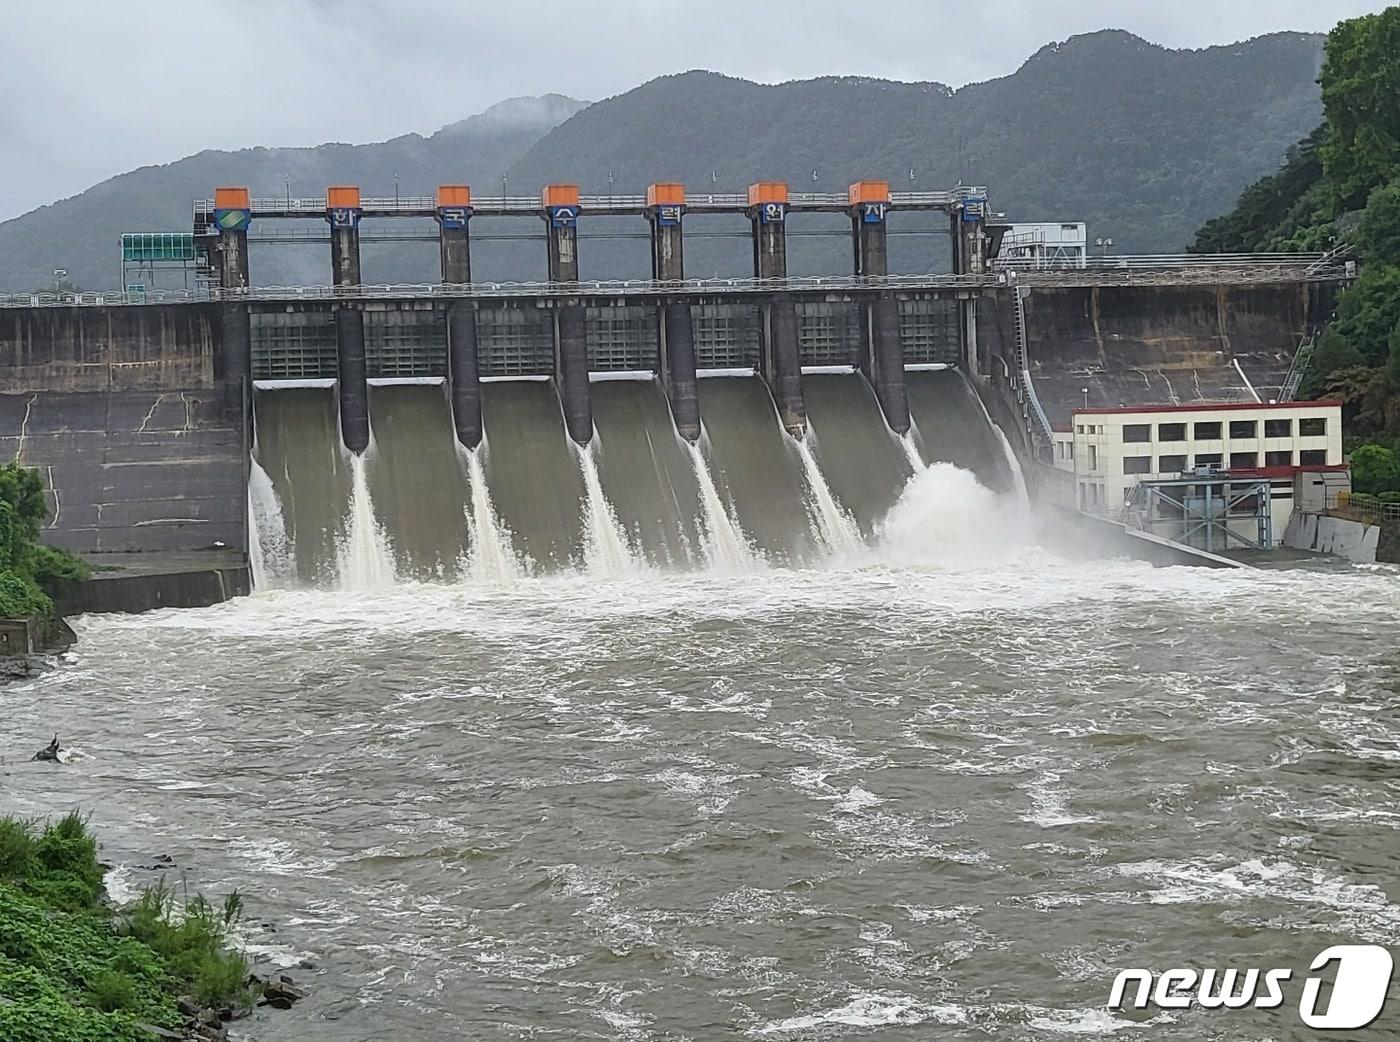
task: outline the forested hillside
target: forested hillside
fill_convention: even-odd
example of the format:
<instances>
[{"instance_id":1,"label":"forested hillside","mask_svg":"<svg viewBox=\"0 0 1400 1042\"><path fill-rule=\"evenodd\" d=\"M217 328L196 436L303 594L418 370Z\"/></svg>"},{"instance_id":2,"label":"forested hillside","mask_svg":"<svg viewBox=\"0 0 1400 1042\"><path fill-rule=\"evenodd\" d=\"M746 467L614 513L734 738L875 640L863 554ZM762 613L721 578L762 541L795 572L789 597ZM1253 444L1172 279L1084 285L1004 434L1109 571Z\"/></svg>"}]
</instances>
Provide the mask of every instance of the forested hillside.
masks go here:
<instances>
[{"instance_id":1,"label":"forested hillside","mask_svg":"<svg viewBox=\"0 0 1400 1042\"><path fill-rule=\"evenodd\" d=\"M113 288L118 280L117 239L122 232L187 229L190 201L219 184L247 184L257 194L321 194L328 183L358 183L370 195L406 194L428 193L437 183L466 181L481 194L500 192L503 173L512 193L531 193L547 181L578 181L588 192L639 191L652 180L684 180L693 190L739 191L754 179L787 178L797 190L841 190L854 178L889 178L898 189L944 189L960 181L989 186L994 206L1015 219L1085 219L1094 235L1113 237L1119 251L1180 251L1200 222L1224 209L1252 179L1276 166L1288 146L1319 121L1320 36L1286 32L1204 50L1169 50L1120 31L1104 31L1045 46L1011 75L954 91L935 82L903 83L857 78L829 78L768 86L700 71L664 77L590 107L556 96L507 103L425 138L413 134L374 145L211 152L121 175L76 196L0 225L0 290L30 290L48 283L56 267L84 288ZM595 219L583 231L615 236L584 242L580 255L586 277L636 277L647 272L646 247L623 237L638 229ZM253 278L262 285L320 283L326 279L324 246L253 246ZM434 277L437 252L429 243L365 246L365 278L376 281L418 281ZM475 249L482 279L542 278L543 254L537 243L480 238ZM687 245L687 263L694 274L737 274L748 261L744 242L696 239ZM892 262L907 271L939 270L948 249L931 226L892 244ZM793 239L793 271L843 271L850 246L838 237ZM538 230L537 222L494 222L482 232L526 235ZM714 222L722 234L742 235L742 222Z\"/></svg>"},{"instance_id":2,"label":"forested hillside","mask_svg":"<svg viewBox=\"0 0 1400 1042\"><path fill-rule=\"evenodd\" d=\"M1323 124L1292 148L1282 169L1247 187L1234 210L1202 226L1193 248L1199 252L1348 248L1361 264L1359 279L1341 294L1334 320L1322 336L1303 389L1309 395L1341 398L1345 403L1344 420L1350 438L1356 488L1372 492L1400 491L1400 6L1340 23L1327 38L1320 81L1325 112Z\"/></svg>"},{"instance_id":3,"label":"forested hillside","mask_svg":"<svg viewBox=\"0 0 1400 1042\"><path fill-rule=\"evenodd\" d=\"M312 148L246 149L232 152L206 151L166 165L145 167L117 176L77 195L0 224L0 291L28 291L48 284L55 268L67 269L71 282L85 288L114 288L118 285L120 234L137 231L189 231L192 199L208 197L217 184L247 185L256 196L323 195L327 184L360 183L369 194L394 195L396 174L404 195L430 194L439 182L498 183L501 175L539 137L583 107L584 103L554 95L511 100L424 137L414 134L368 145L326 144ZM276 246L257 250L255 278L264 285L324 283L327 273L324 248Z\"/></svg>"}]
</instances>

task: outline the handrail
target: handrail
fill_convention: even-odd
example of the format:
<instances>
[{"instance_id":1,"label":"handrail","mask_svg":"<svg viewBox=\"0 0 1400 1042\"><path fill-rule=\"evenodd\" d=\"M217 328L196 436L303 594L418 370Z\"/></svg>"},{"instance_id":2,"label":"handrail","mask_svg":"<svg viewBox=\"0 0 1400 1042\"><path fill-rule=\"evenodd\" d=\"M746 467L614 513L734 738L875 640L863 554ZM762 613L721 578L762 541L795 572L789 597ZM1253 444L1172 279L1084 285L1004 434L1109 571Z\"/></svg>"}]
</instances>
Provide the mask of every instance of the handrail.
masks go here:
<instances>
[{"instance_id":1,"label":"handrail","mask_svg":"<svg viewBox=\"0 0 1400 1042\"><path fill-rule=\"evenodd\" d=\"M1017 287L1014 294L1015 301L1016 343L1020 376L1028 402L1039 427L1039 433L1047 446L1053 446L1053 433L1032 381L1029 366L1026 322L1025 318L1024 299L1027 291L1026 287Z\"/></svg>"}]
</instances>

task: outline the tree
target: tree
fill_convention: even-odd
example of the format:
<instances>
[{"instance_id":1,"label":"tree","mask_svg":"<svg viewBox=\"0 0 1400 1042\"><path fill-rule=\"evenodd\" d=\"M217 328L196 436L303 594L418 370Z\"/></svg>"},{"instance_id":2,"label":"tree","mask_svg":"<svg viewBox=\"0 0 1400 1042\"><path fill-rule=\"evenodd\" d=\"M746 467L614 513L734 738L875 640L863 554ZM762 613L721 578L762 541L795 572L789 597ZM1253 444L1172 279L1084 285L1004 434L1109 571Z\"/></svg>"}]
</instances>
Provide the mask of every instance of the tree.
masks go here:
<instances>
[{"instance_id":1,"label":"tree","mask_svg":"<svg viewBox=\"0 0 1400 1042\"><path fill-rule=\"evenodd\" d=\"M1378 444L1365 444L1354 450L1350 457L1353 487L1355 491L1373 494L1400 490L1400 459L1392 449Z\"/></svg>"},{"instance_id":2,"label":"tree","mask_svg":"<svg viewBox=\"0 0 1400 1042\"><path fill-rule=\"evenodd\" d=\"M1381 12L1340 22L1329 35L1320 80L1329 130L1319 152L1339 210L1363 207L1371 190L1389 181L1400 166L1400 6L1393 6Z\"/></svg>"},{"instance_id":3,"label":"tree","mask_svg":"<svg viewBox=\"0 0 1400 1042\"><path fill-rule=\"evenodd\" d=\"M1355 233L1354 241L1366 263L1380 265L1400 265L1400 177L1371 192Z\"/></svg>"}]
</instances>

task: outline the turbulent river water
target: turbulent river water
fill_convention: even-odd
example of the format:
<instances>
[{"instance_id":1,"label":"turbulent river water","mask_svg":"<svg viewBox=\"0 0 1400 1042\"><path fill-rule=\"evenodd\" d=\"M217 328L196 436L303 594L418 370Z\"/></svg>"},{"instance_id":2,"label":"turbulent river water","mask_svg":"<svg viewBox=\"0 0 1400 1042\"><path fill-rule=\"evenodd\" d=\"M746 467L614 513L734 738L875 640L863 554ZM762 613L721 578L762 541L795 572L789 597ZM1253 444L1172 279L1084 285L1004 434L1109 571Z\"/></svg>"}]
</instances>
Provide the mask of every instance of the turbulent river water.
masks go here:
<instances>
[{"instance_id":1,"label":"turbulent river water","mask_svg":"<svg viewBox=\"0 0 1400 1042\"><path fill-rule=\"evenodd\" d=\"M577 569L502 582L403 582L380 590L282 589L205 610L79 619L80 644L61 669L2 689L0 808L34 815L81 806L102 838L118 896L157 876L140 866L168 852L191 891L242 890L252 914L244 938L258 958L297 964L314 997L251 1024L257 1039L347 1042L387 1039L1049 1039L1110 1032L1157 1040L1304 1038L1295 1009L1119 1014L1104 1010L1113 976L1127 966L1302 966L1331 942L1400 944L1396 794L1400 786L1400 573L1382 566L1215 571L1067 559L1040 547L1014 505L950 464L918 473L880 518L857 516L870 548L833 562L710 573L640 566L613 580ZM80 752L66 767L22 762L56 731Z\"/></svg>"}]
</instances>

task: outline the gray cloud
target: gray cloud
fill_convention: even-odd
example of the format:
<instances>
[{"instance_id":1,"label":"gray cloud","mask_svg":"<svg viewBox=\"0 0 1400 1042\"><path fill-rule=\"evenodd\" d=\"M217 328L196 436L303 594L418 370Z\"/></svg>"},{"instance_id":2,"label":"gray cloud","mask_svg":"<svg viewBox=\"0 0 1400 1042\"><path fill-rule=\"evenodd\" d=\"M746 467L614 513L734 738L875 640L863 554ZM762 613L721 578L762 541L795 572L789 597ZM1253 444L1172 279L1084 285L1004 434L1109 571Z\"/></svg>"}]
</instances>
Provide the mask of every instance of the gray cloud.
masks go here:
<instances>
[{"instance_id":1,"label":"gray cloud","mask_svg":"<svg viewBox=\"0 0 1400 1042\"><path fill-rule=\"evenodd\" d=\"M128 168L171 161L201 149L377 140L413 131L426 133L508 97L556 92L593 100L619 93L657 75L701 67L767 82L834 74L940 81L955 86L1008 74L1043 43L1106 27L1123 28L1170 47L1203 47L1285 29L1323 32L1341 18L1384 8L1384 0L1021 0L972 5L959 0L894 0L868 5L835 0L594 0L146 0L136 5L104 0L9 0L6 7L0 91L0 220L74 193Z\"/></svg>"}]
</instances>

